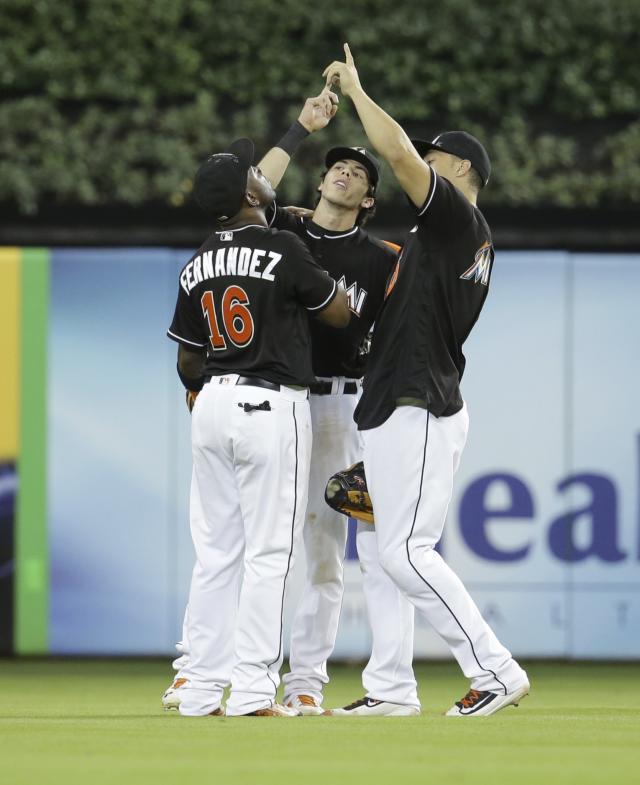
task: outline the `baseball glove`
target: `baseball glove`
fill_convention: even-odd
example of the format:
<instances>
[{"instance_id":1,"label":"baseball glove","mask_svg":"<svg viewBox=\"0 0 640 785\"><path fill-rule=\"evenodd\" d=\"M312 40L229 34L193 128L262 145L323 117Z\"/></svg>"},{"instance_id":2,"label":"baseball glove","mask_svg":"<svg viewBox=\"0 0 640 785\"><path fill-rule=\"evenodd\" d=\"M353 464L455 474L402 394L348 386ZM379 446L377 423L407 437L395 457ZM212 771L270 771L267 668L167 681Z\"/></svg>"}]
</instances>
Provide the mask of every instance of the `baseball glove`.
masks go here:
<instances>
[{"instance_id":1,"label":"baseball glove","mask_svg":"<svg viewBox=\"0 0 640 785\"><path fill-rule=\"evenodd\" d=\"M363 462L359 462L346 469L333 475L328 481L325 492L325 500L329 506L343 514L368 523L374 523L373 508L367 486Z\"/></svg>"}]
</instances>

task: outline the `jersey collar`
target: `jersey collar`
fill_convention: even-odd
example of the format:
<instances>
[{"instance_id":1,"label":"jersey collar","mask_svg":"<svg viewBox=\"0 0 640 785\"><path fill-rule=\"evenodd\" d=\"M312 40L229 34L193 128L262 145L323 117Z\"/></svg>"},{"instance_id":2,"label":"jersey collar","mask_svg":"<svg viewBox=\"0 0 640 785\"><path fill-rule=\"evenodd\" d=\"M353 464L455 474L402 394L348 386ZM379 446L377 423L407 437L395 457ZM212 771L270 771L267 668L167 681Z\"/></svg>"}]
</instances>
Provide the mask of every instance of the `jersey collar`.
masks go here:
<instances>
[{"instance_id":1,"label":"jersey collar","mask_svg":"<svg viewBox=\"0 0 640 785\"><path fill-rule=\"evenodd\" d=\"M216 230L214 234L221 234L229 232L235 233L241 231L245 229L252 228L266 229L267 227L260 225L255 225L249 224L251 225L246 225L239 227L231 229Z\"/></svg>"},{"instance_id":2,"label":"jersey collar","mask_svg":"<svg viewBox=\"0 0 640 785\"><path fill-rule=\"evenodd\" d=\"M346 231L337 231L326 229L318 225L310 219L305 222L305 229L308 235L316 239L338 239L343 238L357 234L359 227L355 226Z\"/></svg>"}]
</instances>

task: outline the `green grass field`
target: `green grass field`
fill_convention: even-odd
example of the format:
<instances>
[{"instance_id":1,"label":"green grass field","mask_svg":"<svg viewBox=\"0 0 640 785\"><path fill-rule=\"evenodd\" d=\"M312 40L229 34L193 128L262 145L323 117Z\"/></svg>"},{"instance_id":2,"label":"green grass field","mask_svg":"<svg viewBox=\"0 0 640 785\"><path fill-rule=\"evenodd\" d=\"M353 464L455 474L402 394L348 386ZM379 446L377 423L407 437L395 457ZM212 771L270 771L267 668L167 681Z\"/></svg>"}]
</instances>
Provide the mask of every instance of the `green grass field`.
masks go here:
<instances>
[{"instance_id":1,"label":"green grass field","mask_svg":"<svg viewBox=\"0 0 640 785\"><path fill-rule=\"evenodd\" d=\"M186 718L160 709L160 696L171 676L168 665L154 661L0 661L0 781L4 785L107 785L151 785L204 783L247 784L298 782L308 785L335 783L339 785L437 783L486 783L610 785L640 782L640 664L529 664L532 693L518 708L509 707L491 718L471 720L444 718L442 714L468 687L453 664L421 664L416 667L424 713L418 718L332 718L268 719ZM340 705L362 696L359 667L333 667L325 705Z\"/></svg>"}]
</instances>

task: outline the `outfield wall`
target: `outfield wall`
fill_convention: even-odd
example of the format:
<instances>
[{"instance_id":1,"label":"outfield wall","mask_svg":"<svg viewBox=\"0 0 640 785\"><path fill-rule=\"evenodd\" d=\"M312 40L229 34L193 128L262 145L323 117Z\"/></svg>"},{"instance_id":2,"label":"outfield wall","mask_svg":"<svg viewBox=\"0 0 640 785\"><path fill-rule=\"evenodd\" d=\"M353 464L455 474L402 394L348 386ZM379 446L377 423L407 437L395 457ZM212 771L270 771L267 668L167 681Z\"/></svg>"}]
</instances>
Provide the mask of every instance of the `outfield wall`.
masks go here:
<instances>
[{"instance_id":1,"label":"outfield wall","mask_svg":"<svg viewBox=\"0 0 640 785\"><path fill-rule=\"evenodd\" d=\"M15 520L15 562L6 558L0 568L3 589L15 563L15 648L20 653L168 654L178 637L193 557L188 531L189 419L175 372L175 345L163 336L173 311L179 268L190 252L166 249L59 249L0 249L0 273L3 381L0 402L0 522L3 543L13 516ZM640 413L638 409L640 326L637 303L640 292L640 255L498 252L487 308L466 346L468 362L463 387L472 422L442 545L443 554L462 577L501 638L519 655L583 658L640 658ZM351 538L337 657L366 657L370 642L354 545ZM425 624L417 623L416 655L437 657L446 651ZM288 597L296 597L304 567L302 556L294 569ZM16 464L21 487L14 505Z\"/></svg>"}]
</instances>

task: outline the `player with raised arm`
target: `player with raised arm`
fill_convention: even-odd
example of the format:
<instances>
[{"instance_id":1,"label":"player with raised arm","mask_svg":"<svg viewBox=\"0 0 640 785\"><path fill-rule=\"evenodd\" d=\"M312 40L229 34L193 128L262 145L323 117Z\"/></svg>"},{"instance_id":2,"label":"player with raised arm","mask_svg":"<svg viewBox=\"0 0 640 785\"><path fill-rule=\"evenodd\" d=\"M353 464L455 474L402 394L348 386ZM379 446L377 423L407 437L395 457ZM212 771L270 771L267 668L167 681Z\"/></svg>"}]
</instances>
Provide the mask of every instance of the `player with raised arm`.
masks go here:
<instances>
[{"instance_id":1,"label":"player with raised arm","mask_svg":"<svg viewBox=\"0 0 640 785\"><path fill-rule=\"evenodd\" d=\"M268 228L264 212L275 196L271 184L253 163L253 145L247 138L235 142L224 152L210 157L196 172L194 197L218 226L180 273L176 309L167 335L178 343L178 373L187 390L199 391L192 413L193 468L190 507L191 532L197 559L191 582L187 628L189 655L182 672L186 680L179 708L182 715L195 716L222 714L223 689L231 685L225 713L229 716L299 716L299 712L275 702L282 656L282 614L286 581L306 504L311 438L308 386L313 383L308 314L313 314L334 327L346 327L350 318L345 291L319 267L297 236Z\"/></svg>"},{"instance_id":2,"label":"player with raised arm","mask_svg":"<svg viewBox=\"0 0 640 785\"><path fill-rule=\"evenodd\" d=\"M459 388L465 364L462 348L486 300L494 253L489 227L477 206L477 195L490 178L490 160L482 144L467 132L453 131L441 134L432 141L410 140L401 127L363 91L349 47L345 45L346 62L335 61L323 72L328 85L337 86L353 103L371 144L387 161L414 207L417 223L408 235L376 323L363 393L354 415L364 442L364 466L374 511L377 542L381 563L393 581L446 641L472 686L468 693L448 710L448 716L485 716L515 704L529 692L527 675L488 626L459 578L434 549L441 537L452 492L453 480L466 441L469 416ZM353 714L360 700L339 712Z\"/></svg>"},{"instance_id":3,"label":"player with raised arm","mask_svg":"<svg viewBox=\"0 0 640 785\"><path fill-rule=\"evenodd\" d=\"M361 228L374 209L380 174L379 162L366 148L345 146L330 148L325 157L325 168L317 188L320 197L311 217L298 217L275 205L266 213L271 225L296 232L321 266L347 290L352 317L348 329L339 331L318 323L311 324L313 369L318 381L311 387L310 401L314 438L310 474L309 499L303 532L307 565L306 581L291 625L290 672L284 675L285 703L309 715L322 714L323 687L328 681L326 662L335 645L344 589L343 568L348 521L325 504L324 497L326 482L337 464L346 465L362 459L362 445L352 417L360 395L364 363L360 351L382 304L387 282L398 258L395 252ZM384 716L406 716L419 714L420 708L413 668L413 608L380 566L372 527L358 524L357 547L363 579L363 588L372 634L372 654L363 674L369 714ZM298 120L259 163L277 187L299 142L328 123L326 106L319 102L329 97L335 110L337 96L325 89L318 97L307 100Z\"/></svg>"}]
</instances>

